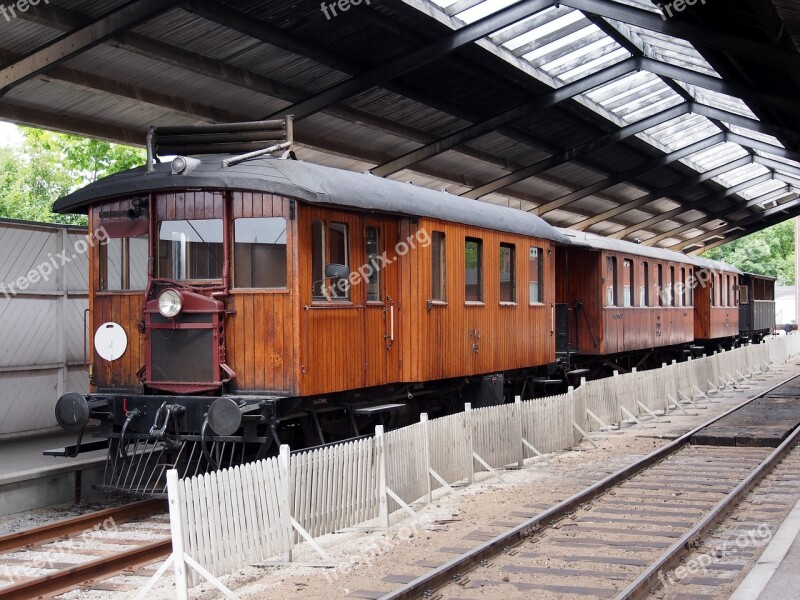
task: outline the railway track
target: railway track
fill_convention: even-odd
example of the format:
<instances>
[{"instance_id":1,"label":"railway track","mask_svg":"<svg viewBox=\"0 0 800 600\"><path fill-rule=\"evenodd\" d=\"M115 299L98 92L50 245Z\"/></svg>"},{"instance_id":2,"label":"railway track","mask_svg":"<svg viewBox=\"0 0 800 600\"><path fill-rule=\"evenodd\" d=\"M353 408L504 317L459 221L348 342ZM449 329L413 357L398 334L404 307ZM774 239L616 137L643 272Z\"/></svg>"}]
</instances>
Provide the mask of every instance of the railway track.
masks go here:
<instances>
[{"instance_id":1,"label":"railway track","mask_svg":"<svg viewBox=\"0 0 800 600\"><path fill-rule=\"evenodd\" d=\"M614 473L517 526L382 596L382 600L433 598L466 600L488 596L554 598L600 598L643 599L659 586L675 584L670 574L688 558L750 492L783 461L800 469L800 429L795 430L778 448L723 447L690 445L692 436L743 406L800 377L794 376L693 430L637 462Z\"/></svg>"},{"instance_id":2,"label":"railway track","mask_svg":"<svg viewBox=\"0 0 800 600\"><path fill-rule=\"evenodd\" d=\"M0 576L0 600L18 600L57 595L89 581L95 582L155 561L168 555L171 549L168 524L148 523L149 528L142 527L138 521L167 512L167 502L161 499L150 499L136 502L55 522L28 530L0 537L0 565L4 565L6 570Z\"/></svg>"}]
</instances>

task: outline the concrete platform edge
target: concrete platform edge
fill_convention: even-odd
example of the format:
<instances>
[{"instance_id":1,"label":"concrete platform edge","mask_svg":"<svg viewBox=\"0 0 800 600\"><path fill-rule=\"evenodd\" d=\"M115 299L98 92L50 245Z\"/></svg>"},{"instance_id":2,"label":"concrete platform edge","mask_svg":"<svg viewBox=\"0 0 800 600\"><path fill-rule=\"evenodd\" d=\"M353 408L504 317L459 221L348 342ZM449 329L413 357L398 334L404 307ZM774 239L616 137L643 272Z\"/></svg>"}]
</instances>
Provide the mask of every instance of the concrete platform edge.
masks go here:
<instances>
[{"instance_id":1,"label":"concrete platform edge","mask_svg":"<svg viewBox=\"0 0 800 600\"><path fill-rule=\"evenodd\" d=\"M730 598L730 600L757 600L781 565L795 540L800 534L800 501L798 501L774 536L756 564L751 570Z\"/></svg>"}]
</instances>

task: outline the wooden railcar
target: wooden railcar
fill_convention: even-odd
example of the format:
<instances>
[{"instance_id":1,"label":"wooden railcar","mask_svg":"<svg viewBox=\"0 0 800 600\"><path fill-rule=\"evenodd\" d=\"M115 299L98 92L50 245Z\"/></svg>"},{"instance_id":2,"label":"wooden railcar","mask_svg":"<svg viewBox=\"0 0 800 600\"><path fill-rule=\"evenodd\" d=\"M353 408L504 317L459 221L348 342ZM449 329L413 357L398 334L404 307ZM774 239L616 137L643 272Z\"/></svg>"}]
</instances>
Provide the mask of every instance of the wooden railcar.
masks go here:
<instances>
[{"instance_id":1,"label":"wooden railcar","mask_svg":"<svg viewBox=\"0 0 800 600\"><path fill-rule=\"evenodd\" d=\"M559 351L577 363L597 362L599 356L640 366L653 350L690 344L694 338L694 298L691 279L695 266L693 258L671 251L603 237L588 233L562 230L572 244L557 248L557 261L559 272L569 272L569 277L559 278L556 299L561 317L560 326L569 332L565 335L559 330ZM651 357L658 361L658 352Z\"/></svg>"},{"instance_id":2,"label":"wooden railcar","mask_svg":"<svg viewBox=\"0 0 800 600\"><path fill-rule=\"evenodd\" d=\"M776 278L752 273L742 273L739 277L738 299L739 303L739 331L740 341L756 343L772 332L776 326L775 305L775 290Z\"/></svg>"},{"instance_id":3,"label":"wooden railcar","mask_svg":"<svg viewBox=\"0 0 800 600\"><path fill-rule=\"evenodd\" d=\"M282 441L310 445L352 436L381 420L393 422L421 411L453 410L465 400L486 404L503 402L507 384L544 374L554 361L555 246L568 240L535 215L376 177L286 159L205 155L128 171L97 182L58 201L56 211L88 213L94 243L90 256L91 395L66 394L55 409L63 427L80 430L91 417L101 418L110 443L108 487L149 492L127 474L147 471L154 464L175 464L188 473L263 455Z\"/></svg>"},{"instance_id":4,"label":"wooden railcar","mask_svg":"<svg viewBox=\"0 0 800 600\"><path fill-rule=\"evenodd\" d=\"M726 263L697 257L694 275L697 283L695 288L694 336L697 343L710 349L720 347L732 347L739 333L739 313L737 293L738 279L741 271Z\"/></svg>"}]
</instances>

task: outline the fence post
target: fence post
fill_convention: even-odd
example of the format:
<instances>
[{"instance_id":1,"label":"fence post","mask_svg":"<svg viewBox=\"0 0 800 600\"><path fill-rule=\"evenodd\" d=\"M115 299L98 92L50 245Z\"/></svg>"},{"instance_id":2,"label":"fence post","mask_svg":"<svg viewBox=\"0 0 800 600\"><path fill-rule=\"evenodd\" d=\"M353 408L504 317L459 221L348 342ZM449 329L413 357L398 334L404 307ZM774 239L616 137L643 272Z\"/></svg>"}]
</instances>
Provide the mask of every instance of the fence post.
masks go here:
<instances>
[{"instance_id":1,"label":"fence post","mask_svg":"<svg viewBox=\"0 0 800 600\"><path fill-rule=\"evenodd\" d=\"M524 467L524 453L523 434L522 413L521 396L515 396L514 406L512 414L513 415L516 438L515 442L518 448L519 455L518 462L518 467Z\"/></svg>"},{"instance_id":2,"label":"fence post","mask_svg":"<svg viewBox=\"0 0 800 600\"><path fill-rule=\"evenodd\" d=\"M470 485L474 483L474 461L473 424L471 403L467 402L464 406L465 420L465 425L467 440L467 444L469 456L469 470L468 481Z\"/></svg>"},{"instance_id":3,"label":"fence post","mask_svg":"<svg viewBox=\"0 0 800 600\"><path fill-rule=\"evenodd\" d=\"M422 429L423 437L424 467L424 473L426 485L426 505L431 503L432 495L431 497L432 491L430 471L431 466L430 444L428 418L427 412L420 415L420 420Z\"/></svg>"},{"instance_id":4,"label":"fence post","mask_svg":"<svg viewBox=\"0 0 800 600\"><path fill-rule=\"evenodd\" d=\"M287 545L285 550L282 555L282 561L289 564L292 560L292 550L294 535L293 527L291 522L292 518L293 504L293 492L291 482L290 453L290 448L287 444L280 445L279 462L280 479L285 487L282 491L281 497L284 504L284 513L285 521L284 525Z\"/></svg>"},{"instance_id":5,"label":"fence post","mask_svg":"<svg viewBox=\"0 0 800 600\"><path fill-rule=\"evenodd\" d=\"M172 542L174 567L176 587L175 592L177 600L189 600L187 573L185 559L184 536L183 532L184 520L183 508L180 495L178 470L170 469L167 473L167 485Z\"/></svg>"},{"instance_id":6,"label":"fence post","mask_svg":"<svg viewBox=\"0 0 800 600\"><path fill-rule=\"evenodd\" d=\"M389 528L389 514L388 509L387 486L386 455L384 433L384 425L377 425L375 428L375 439L378 467L378 485L379 517L381 526L385 528Z\"/></svg>"}]
</instances>

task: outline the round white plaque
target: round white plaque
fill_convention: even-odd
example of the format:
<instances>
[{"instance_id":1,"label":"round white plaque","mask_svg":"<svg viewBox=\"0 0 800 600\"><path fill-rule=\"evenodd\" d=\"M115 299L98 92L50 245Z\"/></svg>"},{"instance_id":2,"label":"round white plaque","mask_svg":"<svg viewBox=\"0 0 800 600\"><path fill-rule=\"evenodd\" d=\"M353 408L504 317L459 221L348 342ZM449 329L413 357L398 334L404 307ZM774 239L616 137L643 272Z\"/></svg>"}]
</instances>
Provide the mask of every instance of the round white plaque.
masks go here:
<instances>
[{"instance_id":1,"label":"round white plaque","mask_svg":"<svg viewBox=\"0 0 800 600\"><path fill-rule=\"evenodd\" d=\"M112 322L107 322L100 326L95 333L94 342L95 349L98 355L107 361L113 361L121 357L124 353L127 347L127 336L124 330L119 324Z\"/></svg>"}]
</instances>

